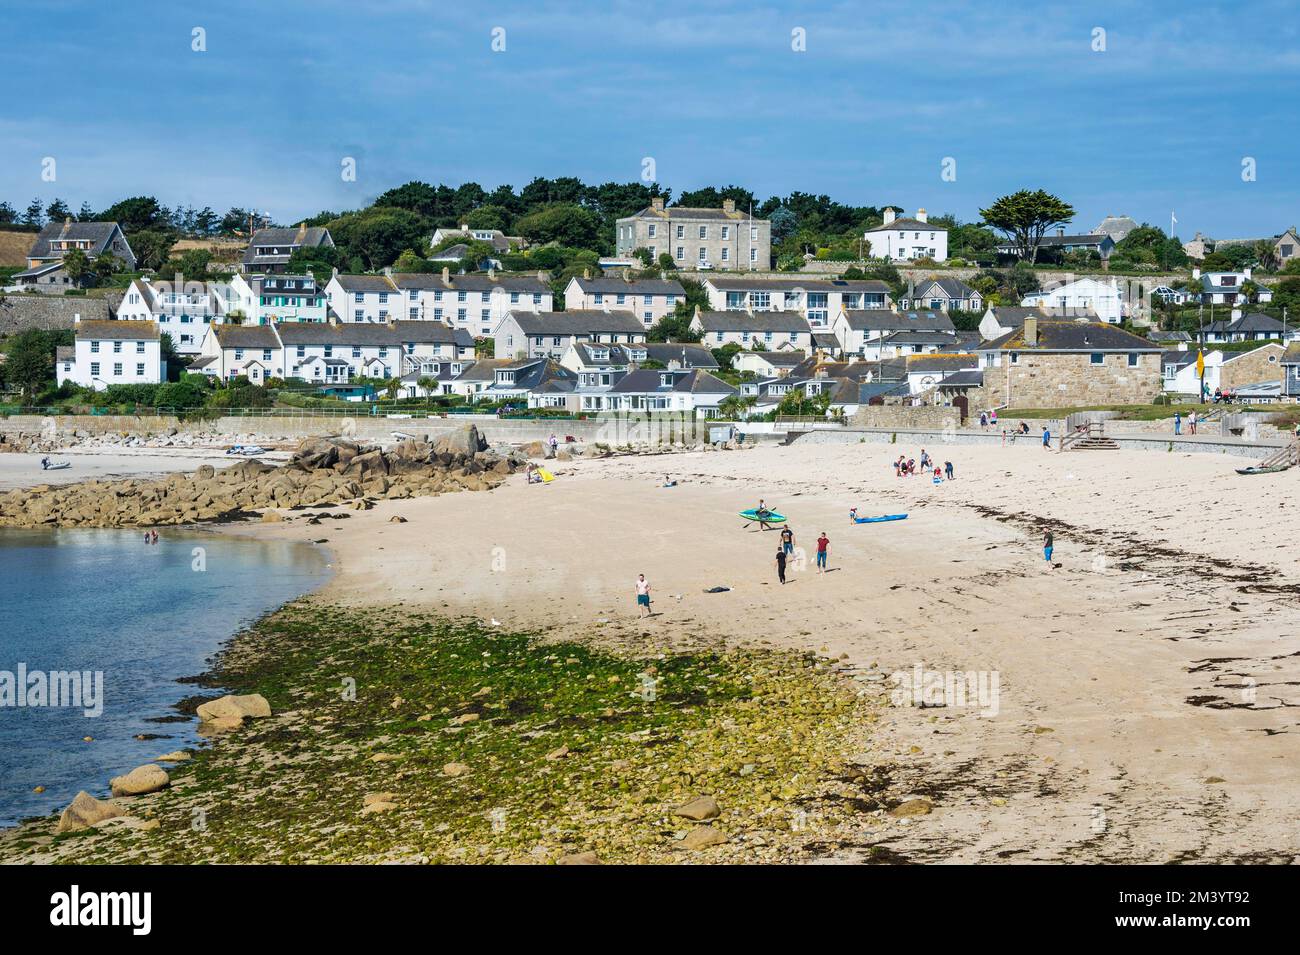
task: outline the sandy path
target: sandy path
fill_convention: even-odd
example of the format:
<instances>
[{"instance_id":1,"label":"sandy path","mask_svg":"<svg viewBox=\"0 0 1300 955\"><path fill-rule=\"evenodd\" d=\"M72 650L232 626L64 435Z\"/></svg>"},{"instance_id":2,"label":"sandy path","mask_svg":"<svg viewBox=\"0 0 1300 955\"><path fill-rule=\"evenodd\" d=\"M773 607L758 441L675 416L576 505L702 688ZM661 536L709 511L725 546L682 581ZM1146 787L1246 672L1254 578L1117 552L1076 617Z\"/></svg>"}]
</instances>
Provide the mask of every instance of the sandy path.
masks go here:
<instances>
[{"instance_id":1,"label":"sandy path","mask_svg":"<svg viewBox=\"0 0 1300 955\"><path fill-rule=\"evenodd\" d=\"M999 681L995 716L975 706L890 707L863 759L888 768L891 793L931 795L938 804L934 814L875 836L898 853L926 861L1289 861L1300 849L1293 823L1300 801L1296 763L1300 605L1293 583L1300 554L1284 504L1300 474L1238 478L1231 457L1143 452L1047 453L1036 447L952 448L959 481L936 487L924 478L897 480L887 462L902 449L878 445L799 447L563 463L554 485L530 488L519 477L495 492L385 503L344 520L249 527L248 533L326 539L336 549L339 574L325 595L341 602L388 606L407 602L567 635L590 634L647 647L714 641L750 642L830 653L872 693L888 687L870 673L974 671ZM772 565L778 535L743 529L735 513L761 497L786 515L808 551L821 529L832 539L832 573L795 572L781 588ZM653 582L656 616L636 620L631 583L640 571ZM846 511L856 503L865 514L909 510L905 523L851 526ZM1039 550L1041 521L1056 522L1057 569L1047 568ZM666 470L686 482L673 490L658 487Z\"/></svg>"}]
</instances>

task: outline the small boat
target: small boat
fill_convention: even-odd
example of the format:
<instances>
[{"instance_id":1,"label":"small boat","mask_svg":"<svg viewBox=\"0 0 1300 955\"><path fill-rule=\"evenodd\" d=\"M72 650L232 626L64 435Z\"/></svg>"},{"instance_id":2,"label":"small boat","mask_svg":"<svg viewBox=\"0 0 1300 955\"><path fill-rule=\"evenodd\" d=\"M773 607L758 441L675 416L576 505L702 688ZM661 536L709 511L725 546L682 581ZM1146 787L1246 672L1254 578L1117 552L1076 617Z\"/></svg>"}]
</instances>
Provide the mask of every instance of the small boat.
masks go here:
<instances>
[{"instance_id":1,"label":"small boat","mask_svg":"<svg viewBox=\"0 0 1300 955\"><path fill-rule=\"evenodd\" d=\"M748 522L756 522L762 524L770 524L783 523L788 520L785 516L773 511L766 511L760 516L756 508L739 512L739 515Z\"/></svg>"},{"instance_id":2,"label":"small boat","mask_svg":"<svg viewBox=\"0 0 1300 955\"><path fill-rule=\"evenodd\" d=\"M895 521L907 519L908 515L906 512L902 514L893 514L870 517L854 517L854 522L858 524Z\"/></svg>"},{"instance_id":3,"label":"small boat","mask_svg":"<svg viewBox=\"0 0 1300 955\"><path fill-rule=\"evenodd\" d=\"M69 469L71 466L71 462L67 461L62 461L60 462L42 462L42 466L43 470L56 470Z\"/></svg>"},{"instance_id":4,"label":"small boat","mask_svg":"<svg viewBox=\"0 0 1300 955\"><path fill-rule=\"evenodd\" d=\"M260 446L252 445L247 446L241 445L235 445L225 451L226 455L253 456L260 455L266 453L266 450Z\"/></svg>"},{"instance_id":5,"label":"small boat","mask_svg":"<svg viewBox=\"0 0 1300 955\"><path fill-rule=\"evenodd\" d=\"M1236 473L1243 475L1251 475L1277 473L1288 469L1292 466L1288 464L1280 464L1282 465L1264 466L1254 466L1236 469Z\"/></svg>"},{"instance_id":6,"label":"small boat","mask_svg":"<svg viewBox=\"0 0 1300 955\"><path fill-rule=\"evenodd\" d=\"M415 440L415 436L411 434L401 431L391 431L390 433L392 437L400 441L411 440Z\"/></svg>"}]
</instances>

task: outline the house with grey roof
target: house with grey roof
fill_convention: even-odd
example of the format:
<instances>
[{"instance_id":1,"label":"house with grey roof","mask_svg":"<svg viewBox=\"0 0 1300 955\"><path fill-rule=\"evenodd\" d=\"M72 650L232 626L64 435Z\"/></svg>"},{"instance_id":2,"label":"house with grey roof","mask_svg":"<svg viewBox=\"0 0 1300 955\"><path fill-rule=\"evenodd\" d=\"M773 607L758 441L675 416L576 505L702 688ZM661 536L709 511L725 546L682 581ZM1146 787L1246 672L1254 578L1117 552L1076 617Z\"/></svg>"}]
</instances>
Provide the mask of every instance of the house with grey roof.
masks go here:
<instances>
[{"instance_id":1,"label":"house with grey roof","mask_svg":"<svg viewBox=\"0 0 1300 955\"><path fill-rule=\"evenodd\" d=\"M79 320L74 327L74 344L71 351L56 349L55 366L56 380L59 385L69 383L102 391L111 385L128 384L156 384L166 381L166 363L162 360L160 331L157 323L149 321Z\"/></svg>"},{"instance_id":2,"label":"house with grey roof","mask_svg":"<svg viewBox=\"0 0 1300 955\"><path fill-rule=\"evenodd\" d=\"M1255 281L1250 266L1239 272L1203 272L1195 266L1192 271L1192 283L1188 288L1194 292L1188 296L1203 305L1210 304L1249 304L1247 295L1243 288L1248 282L1255 286L1255 300L1262 305L1272 301L1273 295L1271 288Z\"/></svg>"},{"instance_id":3,"label":"house with grey roof","mask_svg":"<svg viewBox=\"0 0 1300 955\"><path fill-rule=\"evenodd\" d=\"M567 348L577 340L611 344L631 344L645 342L645 324L629 310L567 310L560 312L530 312L511 309L493 332L494 355L499 358L540 357L562 358Z\"/></svg>"},{"instance_id":4,"label":"house with grey roof","mask_svg":"<svg viewBox=\"0 0 1300 955\"><path fill-rule=\"evenodd\" d=\"M899 299L899 308L905 310L913 307L947 312L956 310L971 311L978 311L984 308L984 299L982 294L957 278L932 278L913 284L905 296Z\"/></svg>"},{"instance_id":5,"label":"house with grey roof","mask_svg":"<svg viewBox=\"0 0 1300 955\"><path fill-rule=\"evenodd\" d=\"M732 343L746 349L757 347L761 350L795 349L807 353L813 349L811 326L801 313L788 311L702 311L697 307L690 326L692 331L701 336L701 343L710 348L718 348Z\"/></svg>"},{"instance_id":6,"label":"house with grey roof","mask_svg":"<svg viewBox=\"0 0 1300 955\"><path fill-rule=\"evenodd\" d=\"M911 350L939 350L957 331L946 313L940 310L912 309L894 311L889 309L868 309L842 311L831 328L843 350L843 355L872 360L889 357ZM908 338L918 333L939 333L918 338Z\"/></svg>"},{"instance_id":7,"label":"house with grey roof","mask_svg":"<svg viewBox=\"0 0 1300 955\"><path fill-rule=\"evenodd\" d=\"M1300 237L1297 233L1296 227L1292 226L1280 234L1253 238L1227 239L1215 240L1197 232L1192 240L1184 244L1184 249L1192 260L1200 261L1209 253L1235 246L1245 246L1253 248L1262 244L1271 247L1276 266L1280 268L1300 256Z\"/></svg>"},{"instance_id":8,"label":"house with grey roof","mask_svg":"<svg viewBox=\"0 0 1300 955\"><path fill-rule=\"evenodd\" d=\"M914 217L899 217L893 208L887 207L884 211L882 224L866 230L863 237L869 248L868 253L870 257L895 261L908 261L926 259L938 262L946 261L948 254L948 229L940 224L928 222L928 215L925 209L919 209Z\"/></svg>"},{"instance_id":9,"label":"house with grey roof","mask_svg":"<svg viewBox=\"0 0 1300 955\"><path fill-rule=\"evenodd\" d=\"M1131 232L1140 226L1135 220L1125 215L1117 216L1107 215L1090 234L1109 236L1114 243L1118 244Z\"/></svg>"},{"instance_id":10,"label":"house with grey roof","mask_svg":"<svg viewBox=\"0 0 1300 955\"><path fill-rule=\"evenodd\" d=\"M663 253L669 255L678 269L741 271L767 269L771 266L770 221L753 217L749 211L737 209L733 200L725 199L722 208L666 207L664 197L654 197L649 206L630 216L619 218L616 223L616 255L631 258L640 248L648 251L656 262Z\"/></svg>"},{"instance_id":11,"label":"house with grey roof","mask_svg":"<svg viewBox=\"0 0 1300 955\"><path fill-rule=\"evenodd\" d=\"M718 416L720 403L739 392L732 386L702 369L638 369L627 374L611 389L609 397L613 403L611 410L657 412L682 412L705 418Z\"/></svg>"},{"instance_id":12,"label":"house with grey roof","mask_svg":"<svg viewBox=\"0 0 1300 955\"><path fill-rule=\"evenodd\" d=\"M1102 259L1108 259L1115 248L1116 242L1108 234L1067 234L1063 226L1058 226L1055 233L1042 236L1037 245L1039 250L1060 254L1066 254L1074 252L1094 252ZM1004 255L1022 256L1023 249L1012 240L1006 240L995 247L998 253Z\"/></svg>"},{"instance_id":13,"label":"house with grey roof","mask_svg":"<svg viewBox=\"0 0 1300 955\"><path fill-rule=\"evenodd\" d=\"M76 286L63 268L63 259L69 252L78 251L91 261L102 255L109 255L119 260L123 271L135 270L136 258L118 222L75 222L68 218L62 223L51 222L42 228L27 255L26 268L12 277L14 285L52 291L59 291Z\"/></svg>"},{"instance_id":14,"label":"house with grey roof","mask_svg":"<svg viewBox=\"0 0 1300 955\"><path fill-rule=\"evenodd\" d=\"M1239 309L1233 309L1230 319L1213 321L1206 324L1204 328L1204 342L1211 343L1281 340L1285 338L1295 340L1300 329L1293 326L1287 327L1279 320L1262 313L1244 313Z\"/></svg>"},{"instance_id":15,"label":"house with grey roof","mask_svg":"<svg viewBox=\"0 0 1300 955\"><path fill-rule=\"evenodd\" d=\"M979 333L985 341L993 340L1023 326L1026 318L1049 319L1053 320L1074 319L1081 321L1101 321L1100 317L1094 312L1075 309L1057 309L1040 305L1030 306L1016 306L996 305L987 309L978 327Z\"/></svg>"},{"instance_id":16,"label":"house with grey roof","mask_svg":"<svg viewBox=\"0 0 1300 955\"><path fill-rule=\"evenodd\" d=\"M788 349L781 351L755 351L747 350L737 353L732 360L732 366L735 371L743 373L752 373L763 379L782 378L801 365L806 358L805 352Z\"/></svg>"},{"instance_id":17,"label":"house with grey roof","mask_svg":"<svg viewBox=\"0 0 1300 955\"><path fill-rule=\"evenodd\" d=\"M577 383L577 375L552 358L542 356L498 363L494 368L494 379L477 397L482 400L496 401L506 399L527 398L530 407L563 408L568 406L566 395L571 394ZM539 402L534 404L531 396L536 392Z\"/></svg>"},{"instance_id":18,"label":"house with grey roof","mask_svg":"<svg viewBox=\"0 0 1300 955\"><path fill-rule=\"evenodd\" d=\"M474 241L488 243L498 254L526 248L528 244L523 237L506 235L503 231L495 229L471 228L468 224L462 224L457 228L448 228L440 227L435 230L430 240L430 248L436 248L449 239L462 239L466 244L455 247L468 250L468 242Z\"/></svg>"},{"instance_id":19,"label":"house with grey roof","mask_svg":"<svg viewBox=\"0 0 1300 955\"><path fill-rule=\"evenodd\" d=\"M1160 346L1111 324L1071 320L1051 320L1029 316L1019 328L979 346L980 366L988 387L1000 404L1015 407L1067 407L1114 404L1148 404L1163 391Z\"/></svg>"},{"instance_id":20,"label":"house with grey roof","mask_svg":"<svg viewBox=\"0 0 1300 955\"><path fill-rule=\"evenodd\" d=\"M828 329L836 316L842 311L850 309L885 308L890 304L889 286L882 281L873 279L854 280L833 278L764 279L745 276L712 275L702 280L711 309L719 311L791 311L801 313L813 329Z\"/></svg>"},{"instance_id":21,"label":"house with grey roof","mask_svg":"<svg viewBox=\"0 0 1300 955\"><path fill-rule=\"evenodd\" d=\"M621 277L592 277L588 274L573 277L565 288L565 309L592 310L608 308L631 311L638 315L647 327L664 317L673 313L677 304L685 301L685 290L678 281L659 278L632 278L630 271L625 271Z\"/></svg>"},{"instance_id":22,"label":"house with grey roof","mask_svg":"<svg viewBox=\"0 0 1300 955\"><path fill-rule=\"evenodd\" d=\"M266 228L255 231L240 263L240 271L246 273L269 273L285 271L292 254L300 248L334 247L334 242L327 228L300 225L296 228Z\"/></svg>"}]
</instances>

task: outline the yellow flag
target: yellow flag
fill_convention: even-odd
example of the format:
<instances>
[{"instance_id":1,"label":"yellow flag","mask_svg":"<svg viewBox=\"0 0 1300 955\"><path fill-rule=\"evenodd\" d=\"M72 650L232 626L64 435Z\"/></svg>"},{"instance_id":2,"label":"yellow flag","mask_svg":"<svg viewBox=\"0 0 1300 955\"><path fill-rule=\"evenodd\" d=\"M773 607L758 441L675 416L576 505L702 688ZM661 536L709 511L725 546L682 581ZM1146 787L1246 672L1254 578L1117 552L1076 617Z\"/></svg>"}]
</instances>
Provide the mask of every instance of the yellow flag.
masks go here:
<instances>
[{"instance_id":1,"label":"yellow flag","mask_svg":"<svg viewBox=\"0 0 1300 955\"><path fill-rule=\"evenodd\" d=\"M1197 374L1198 378L1203 376L1205 367L1203 350L1198 350L1198 356L1196 366Z\"/></svg>"}]
</instances>

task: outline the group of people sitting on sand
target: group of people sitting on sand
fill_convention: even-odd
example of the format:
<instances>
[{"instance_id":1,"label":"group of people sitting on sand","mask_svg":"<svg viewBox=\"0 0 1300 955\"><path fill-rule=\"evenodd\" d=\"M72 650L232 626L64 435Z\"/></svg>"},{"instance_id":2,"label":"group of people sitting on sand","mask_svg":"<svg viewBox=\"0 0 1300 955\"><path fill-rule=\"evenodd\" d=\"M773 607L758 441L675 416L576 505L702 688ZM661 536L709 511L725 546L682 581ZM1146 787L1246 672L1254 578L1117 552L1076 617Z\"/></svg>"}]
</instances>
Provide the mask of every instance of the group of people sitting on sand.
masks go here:
<instances>
[{"instance_id":1,"label":"group of people sitting on sand","mask_svg":"<svg viewBox=\"0 0 1300 955\"><path fill-rule=\"evenodd\" d=\"M939 483L945 478L949 480L955 480L955 469L951 461L945 461L942 470L924 448L921 448L919 461L902 454L893 464L897 477L932 474L935 483Z\"/></svg>"}]
</instances>

